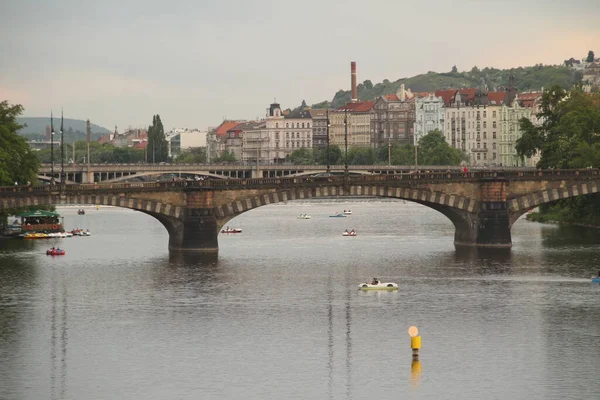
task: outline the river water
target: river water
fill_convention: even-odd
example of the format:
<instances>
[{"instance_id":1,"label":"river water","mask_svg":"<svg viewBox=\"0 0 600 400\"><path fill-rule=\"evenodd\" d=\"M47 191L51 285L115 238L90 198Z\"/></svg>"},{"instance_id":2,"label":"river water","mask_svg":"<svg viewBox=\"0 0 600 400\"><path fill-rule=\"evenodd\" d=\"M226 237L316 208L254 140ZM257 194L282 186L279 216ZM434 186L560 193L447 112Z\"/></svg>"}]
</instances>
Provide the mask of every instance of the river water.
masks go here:
<instances>
[{"instance_id":1,"label":"river water","mask_svg":"<svg viewBox=\"0 0 600 400\"><path fill-rule=\"evenodd\" d=\"M77 216L77 207L59 208L67 228L89 228L94 236L42 241L11 240L0 242L0 399L323 399L597 399L600 392L600 286L591 284L590 276L600 270L600 237L597 230L532 223L522 219L513 226L513 249L509 252L456 252L453 245L454 228L449 220L432 210L410 202L374 200L325 200L271 205L252 210L228 222L231 227L244 229L241 234L219 236L219 259L168 255L168 234L159 222L144 214L126 209L86 207L86 215ZM360 292L356 285L374 276L399 284L399 292ZM408 327L418 326L422 340L419 363L412 363ZM67 249L65 257L45 256L45 249L54 244ZM327 217L345 208L354 211L347 219ZM342 237L343 229L357 229L358 237ZM313 216L309 221L296 219L301 212Z\"/></svg>"}]
</instances>

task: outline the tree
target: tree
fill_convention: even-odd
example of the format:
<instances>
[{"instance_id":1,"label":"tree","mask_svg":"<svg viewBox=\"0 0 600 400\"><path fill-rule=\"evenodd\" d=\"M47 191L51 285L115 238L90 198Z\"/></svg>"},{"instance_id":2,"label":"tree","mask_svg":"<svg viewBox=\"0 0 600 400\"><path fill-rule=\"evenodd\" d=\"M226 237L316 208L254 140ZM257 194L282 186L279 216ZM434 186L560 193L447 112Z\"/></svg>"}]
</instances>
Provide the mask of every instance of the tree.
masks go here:
<instances>
[{"instance_id":1,"label":"tree","mask_svg":"<svg viewBox=\"0 0 600 400\"><path fill-rule=\"evenodd\" d=\"M458 70L456 65L454 65L451 70L452 73L458 73Z\"/></svg>"},{"instance_id":2,"label":"tree","mask_svg":"<svg viewBox=\"0 0 600 400\"><path fill-rule=\"evenodd\" d=\"M168 161L168 152L169 154L168 143L165 137L163 124L158 114L153 116L153 123L148 129L148 143L147 147L148 155L148 162L155 163Z\"/></svg>"},{"instance_id":3,"label":"tree","mask_svg":"<svg viewBox=\"0 0 600 400\"><path fill-rule=\"evenodd\" d=\"M312 152L308 149L304 147L293 151L288 157L289 162L298 165L308 165L312 163L313 159Z\"/></svg>"},{"instance_id":4,"label":"tree","mask_svg":"<svg viewBox=\"0 0 600 400\"><path fill-rule=\"evenodd\" d=\"M215 159L215 162L236 162L237 160L234 153L229 151L224 151L220 156Z\"/></svg>"},{"instance_id":5,"label":"tree","mask_svg":"<svg viewBox=\"0 0 600 400\"><path fill-rule=\"evenodd\" d=\"M419 140L419 163L422 165L459 165L461 161L463 161L464 157L461 151L452 147L447 143L443 134L441 131L436 129L430 132Z\"/></svg>"},{"instance_id":6,"label":"tree","mask_svg":"<svg viewBox=\"0 0 600 400\"><path fill-rule=\"evenodd\" d=\"M586 57L586 62L594 62L595 56L594 52L591 50L589 50L587 58Z\"/></svg>"},{"instance_id":7,"label":"tree","mask_svg":"<svg viewBox=\"0 0 600 400\"><path fill-rule=\"evenodd\" d=\"M6 100L0 103L0 185L11 185L15 182L22 184L36 181L37 172L39 168L39 160L36 154L32 151L27 143L26 139L18 135L17 131L24 127L16 122L16 118L24 111L22 105L10 105Z\"/></svg>"},{"instance_id":8,"label":"tree","mask_svg":"<svg viewBox=\"0 0 600 400\"><path fill-rule=\"evenodd\" d=\"M206 151L206 147L195 147L184 150L175 158L175 163L206 163L207 161Z\"/></svg>"}]
</instances>

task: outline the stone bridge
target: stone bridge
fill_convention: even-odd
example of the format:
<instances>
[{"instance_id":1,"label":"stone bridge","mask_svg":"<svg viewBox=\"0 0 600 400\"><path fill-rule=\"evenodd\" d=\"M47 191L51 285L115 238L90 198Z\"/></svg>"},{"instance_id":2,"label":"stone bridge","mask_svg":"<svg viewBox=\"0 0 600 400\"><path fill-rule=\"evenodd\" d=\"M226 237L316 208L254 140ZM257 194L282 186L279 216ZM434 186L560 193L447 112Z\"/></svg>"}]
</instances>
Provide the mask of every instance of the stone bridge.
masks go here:
<instances>
[{"instance_id":1,"label":"stone bridge","mask_svg":"<svg viewBox=\"0 0 600 400\"><path fill-rule=\"evenodd\" d=\"M92 204L117 206L137 210L152 216L161 222L169 232L169 249L173 251L192 252L218 252L218 232L229 220L247 211L269 204L290 200L337 196L372 196L402 199L419 203L440 212L450 219L455 227L454 243L456 247L466 246L494 248L511 248L511 226L521 215L541 204L575 196L598 193L600 185L600 171L593 169L582 170L511 171L445 172L434 172L413 174L328 177L322 178L304 177L190 181L138 183L88 184L6 187L0 188L0 210L35 205Z\"/></svg>"}]
</instances>

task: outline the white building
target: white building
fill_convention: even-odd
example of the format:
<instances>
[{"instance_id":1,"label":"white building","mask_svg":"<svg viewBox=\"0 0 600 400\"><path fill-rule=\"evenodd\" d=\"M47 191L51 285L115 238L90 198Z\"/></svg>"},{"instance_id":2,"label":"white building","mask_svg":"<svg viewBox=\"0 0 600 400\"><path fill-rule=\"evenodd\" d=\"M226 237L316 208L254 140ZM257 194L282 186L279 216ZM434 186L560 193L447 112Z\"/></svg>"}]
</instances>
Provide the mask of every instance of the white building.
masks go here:
<instances>
[{"instance_id":1,"label":"white building","mask_svg":"<svg viewBox=\"0 0 600 400\"><path fill-rule=\"evenodd\" d=\"M437 129L444 133L444 122L445 114L443 106L444 106L444 101L442 97L438 97L433 94L429 94L428 96L415 99L414 143L417 144L419 140L430 132Z\"/></svg>"},{"instance_id":2,"label":"white building","mask_svg":"<svg viewBox=\"0 0 600 400\"><path fill-rule=\"evenodd\" d=\"M521 102L517 97L510 106L502 105L499 116L500 132L501 136L500 141L500 161L502 166L513 167L517 167L528 166L533 167L538 160L537 158L521 160L518 156L515 148L517 140L522 136L522 132L520 128L520 122L521 118L531 119L532 108L528 107L524 107Z\"/></svg>"}]
</instances>

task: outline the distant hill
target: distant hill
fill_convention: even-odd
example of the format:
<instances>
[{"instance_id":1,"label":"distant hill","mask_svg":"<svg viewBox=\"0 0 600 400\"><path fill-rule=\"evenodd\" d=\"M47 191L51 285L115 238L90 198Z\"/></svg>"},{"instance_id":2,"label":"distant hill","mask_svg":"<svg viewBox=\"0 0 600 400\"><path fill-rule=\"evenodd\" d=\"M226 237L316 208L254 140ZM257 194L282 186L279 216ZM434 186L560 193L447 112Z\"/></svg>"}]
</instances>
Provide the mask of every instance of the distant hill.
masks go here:
<instances>
[{"instance_id":1,"label":"distant hill","mask_svg":"<svg viewBox=\"0 0 600 400\"><path fill-rule=\"evenodd\" d=\"M452 72L443 73L431 72L407 78L401 78L392 82L386 79L374 85L369 79L357 85L359 101L373 100L380 96L396 92L402 83L413 92L432 92L436 90L466 88L486 88L490 91L499 91L508 85L509 75L515 75L515 84L519 91L540 90L545 87L557 84L567 89L582 81L582 74L565 66L545 66L540 64L535 66L506 69L486 68L481 69L474 67L469 71L458 72L454 67ZM351 100L351 90L339 90L334 96L331 102L326 101L312 105L313 108L325 108L329 105L335 107L343 105Z\"/></svg>"},{"instance_id":2,"label":"distant hill","mask_svg":"<svg viewBox=\"0 0 600 400\"><path fill-rule=\"evenodd\" d=\"M32 140L40 140L45 139L46 126L50 126L50 119L47 117L18 117L17 122L22 125L27 125L19 131L19 135L24 136ZM65 118L63 123L64 133L64 138L65 142L70 143L74 141L86 140L86 121L82 120ZM92 139L94 142L111 131L101 126L91 123ZM60 129L60 116L54 120L55 139L59 140L58 136Z\"/></svg>"}]
</instances>

